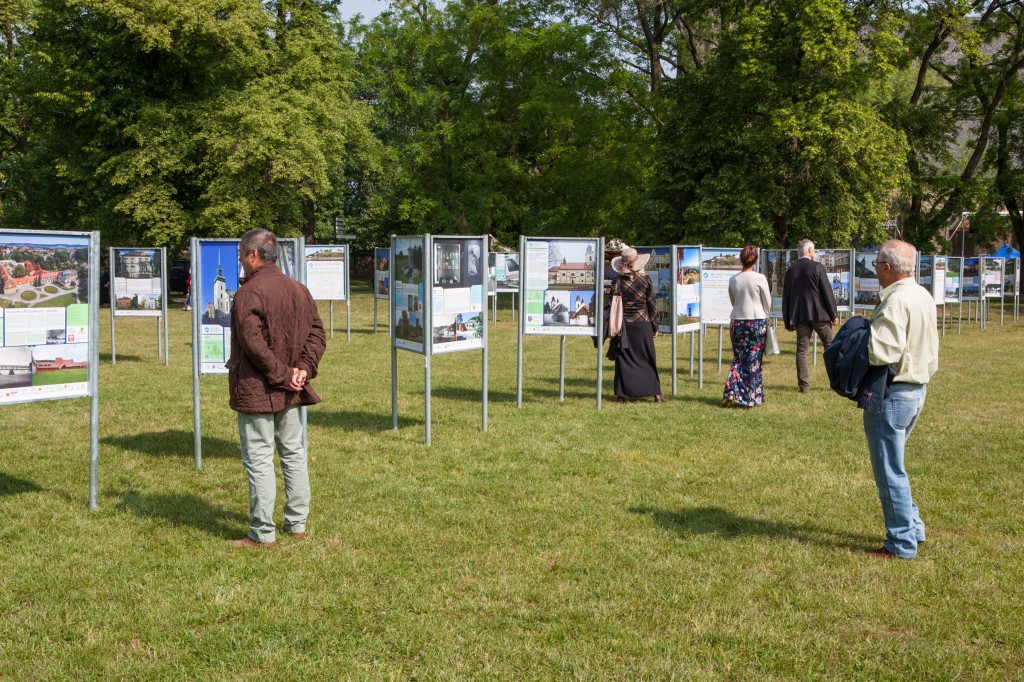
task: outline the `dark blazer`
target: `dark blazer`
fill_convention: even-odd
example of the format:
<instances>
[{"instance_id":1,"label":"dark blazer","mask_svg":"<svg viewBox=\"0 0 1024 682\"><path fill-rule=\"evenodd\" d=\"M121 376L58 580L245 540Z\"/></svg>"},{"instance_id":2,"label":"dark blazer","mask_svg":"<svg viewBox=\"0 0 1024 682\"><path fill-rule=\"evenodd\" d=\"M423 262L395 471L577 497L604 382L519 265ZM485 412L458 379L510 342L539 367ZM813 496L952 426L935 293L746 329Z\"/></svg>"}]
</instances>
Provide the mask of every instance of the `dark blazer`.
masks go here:
<instances>
[{"instance_id":1,"label":"dark blazer","mask_svg":"<svg viewBox=\"0 0 1024 682\"><path fill-rule=\"evenodd\" d=\"M808 258L800 258L786 273L784 281L782 307L783 319L786 329L792 331L797 325L810 322L830 322L838 317L837 307L827 273L821 264Z\"/></svg>"},{"instance_id":2,"label":"dark blazer","mask_svg":"<svg viewBox=\"0 0 1024 682\"><path fill-rule=\"evenodd\" d=\"M831 388L838 394L855 401L861 409L876 413L881 411L887 389L895 375L895 371L888 365L870 365L868 354L868 344L870 337L870 322L862 317L854 315L840 329L824 354L824 362L829 379Z\"/></svg>"},{"instance_id":3,"label":"dark blazer","mask_svg":"<svg viewBox=\"0 0 1024 682\"><path fill-rule=\"evenodd\" d=\"M275 413L294 405L312 405L321 401L308 382L299 392L287 389L292 367L305 370L310 380L316 377L319 362L326 348L325 331L314 301L306 287L282 273L275 263L257 267L248 279L241 283L232 303L231 355L228 362L230 407L236 411L246 413Z\"/></svg>"}]
</instances>

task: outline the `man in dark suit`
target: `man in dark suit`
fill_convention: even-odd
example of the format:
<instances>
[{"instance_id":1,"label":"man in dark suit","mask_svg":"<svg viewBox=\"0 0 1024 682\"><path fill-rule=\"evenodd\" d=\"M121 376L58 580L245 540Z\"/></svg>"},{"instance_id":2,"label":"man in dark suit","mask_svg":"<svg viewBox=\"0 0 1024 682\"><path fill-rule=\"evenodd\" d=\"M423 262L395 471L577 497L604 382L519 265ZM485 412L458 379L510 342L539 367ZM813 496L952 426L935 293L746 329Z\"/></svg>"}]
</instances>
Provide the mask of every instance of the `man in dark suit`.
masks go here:
<instances>
[{"instance_id":1,"label":"man in dark suit","mask_svg":"<svg viewBox=\"0 0 1024 682\"><path fill-rule=\"evenodd\" d=\"M812 332L817 334L826 349L834 337L832 326L838 322L837 307L827 272L821 264L814 261L815 251L814 243L806 238L798 243L798 261L786 272L783 289L783 318L786 330L797 332L797 344L796 361L799 392L806 393L810 389L807 355Z\"/></svg>"}]
</instances>

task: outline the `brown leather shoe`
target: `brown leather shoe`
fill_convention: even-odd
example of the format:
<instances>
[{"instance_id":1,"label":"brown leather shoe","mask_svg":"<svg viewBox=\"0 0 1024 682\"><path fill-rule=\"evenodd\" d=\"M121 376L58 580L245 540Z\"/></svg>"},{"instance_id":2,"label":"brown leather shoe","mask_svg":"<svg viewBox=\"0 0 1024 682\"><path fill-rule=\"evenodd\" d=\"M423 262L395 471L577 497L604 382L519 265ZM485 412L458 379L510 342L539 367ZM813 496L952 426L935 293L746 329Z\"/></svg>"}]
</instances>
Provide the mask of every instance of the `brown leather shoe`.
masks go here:
<instances>
[{"instance_id":1,"label":"brown leather shoe","mask_svg":"<svg viewBox=\"0 0 1024 682\"><path fill-rule=\"evenodd\" d=\"M292 538L297 539L301 539L305 537L305 532L303 531L299 531L301 532L288 532L288 535Z\"/></svg>"},{"instance_id":2,"label":"brown leather shoe","mask_svg":"<svg viewBox=\"0 0 1024 682\"><path fill-rule=\"evenodd\" d=\"M663 403L665 402L663 397L660 393L655 396L655 402L658 403Z\"/></svg>"},{"instance_id":3,"label":"brown leather shoe","mask_svg":"<svg viewBox=\"0 0 1024 682\"><path fill-rule=\"evenodd\" d=\"M876 549L870 550L867 552L869 555L884 559L900 558L898 556L891 552L884 546Z\"/></svg>"},{"instance_id":4,"label":"brown leather shoe","mask_svg":"<svg viewBox=\"0 0 1024 682\"><path fill-rule=\"evenodd\" d=\"M232 547L242 549L240 548L259 547L268 548L276 546L276 542L261 542L253 540L248 535L238 540L227 541L227 544Z\"/></svg>"}]
</instances>

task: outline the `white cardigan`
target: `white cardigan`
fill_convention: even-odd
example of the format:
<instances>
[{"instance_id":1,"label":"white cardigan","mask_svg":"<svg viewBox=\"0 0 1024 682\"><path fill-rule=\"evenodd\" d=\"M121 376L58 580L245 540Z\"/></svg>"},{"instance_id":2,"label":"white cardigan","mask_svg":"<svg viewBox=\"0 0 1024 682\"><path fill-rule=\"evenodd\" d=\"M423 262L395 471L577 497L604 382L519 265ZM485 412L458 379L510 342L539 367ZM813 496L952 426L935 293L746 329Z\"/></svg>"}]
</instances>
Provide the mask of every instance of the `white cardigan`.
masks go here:
<instances>
[{"instance_id":1,"label":"white cardigan","mask_svg":"<svg viewBox=\"0 0 1024 682\"><path fill-rule=\"evenodd\" d=\"M739 273L730 278L728 288L730 301L733 305L730 318L734 320L759 320L768 318L767 311L771 310L771 297L767 279L764 275L753 271Z\"/></svg>"}]
</instances>

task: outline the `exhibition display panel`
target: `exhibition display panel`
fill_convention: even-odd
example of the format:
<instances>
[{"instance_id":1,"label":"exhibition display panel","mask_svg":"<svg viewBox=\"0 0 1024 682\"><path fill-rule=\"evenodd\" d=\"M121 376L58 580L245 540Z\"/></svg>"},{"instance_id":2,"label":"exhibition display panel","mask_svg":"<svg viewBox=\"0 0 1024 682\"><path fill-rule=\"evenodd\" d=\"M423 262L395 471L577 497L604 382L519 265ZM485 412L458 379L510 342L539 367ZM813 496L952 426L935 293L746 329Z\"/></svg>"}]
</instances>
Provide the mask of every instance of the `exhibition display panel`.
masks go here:
<instances>
[{"instance_id":1,"label":"exhibition display panel","mask_svg":"<svg viewBox=\"0 0 1024 682\"><path fill-rule=\"evenodd\" d=\"M349 249L348 245L304 245L306 285L315 301L329 301L329 321L328 325L330 336L333 339L334 323L334 301L346 301L346 318L347 340L351 342L351 317Z\"/></svg>"},{"instance_id":2,"label":"exhibition display panel","mask_svg":"<svg viewBox=\"0 0 1024 682\"><path fill-rule=\"evenodd\" d=\"M116 317L157 317L157 343L158 357L164 358L165 366L169 364L169 343L167 324L167 311L166 248L121 248L113 247L109 249L111 332L111 363L116 365Z\"/></svg>"},{"instance_id":3,"label":"exhibition display panel","mask_svg":"<svg viewBox=\"0 0 1024 682\"><path fill-rule=\"evenodd\" d=\"M488 280L485 236L435 236L427 234L414 236L393 236L391 241L390 292L392 347L392 427L398 429L398 349L425 355L425 442L430 446L432 438L431 415L431 356L463 351L482 350L482 430L487 431L487 358L486 289Z\"/></svg>"},{"instance_id":4,"label":"exhibition display panel","mask_svg":"<svg viewBox=\"0 0 1024 682\"><path fill-rule=\"evenodd\" d=\"M597 409L601 404L603 317L603 259L596 257L604 252L604 240L600 238L555 238L522 236L520 240L519 264L521 269L519 280L520 308L517 368L517 407L522 405L523 346L525 335L560 336L560 400L564 400L565 354L565 338L571 336L597 337L596 351L597 373Z\"/></svg>"},{"instance_id":5,"label":"exhibition display panel","mask_svg":"<svg viewBox=\"0 0 1024 682\"><path fill-rule=\"evenodd\" d=\"M0 405L86 397L90 398L90 466L89 507L94 510L98 507L99 341L99 283L100 259L99 232L77 232L0 230Z\"/></svg>"}]
</instances>

